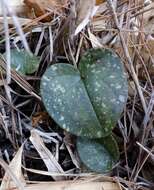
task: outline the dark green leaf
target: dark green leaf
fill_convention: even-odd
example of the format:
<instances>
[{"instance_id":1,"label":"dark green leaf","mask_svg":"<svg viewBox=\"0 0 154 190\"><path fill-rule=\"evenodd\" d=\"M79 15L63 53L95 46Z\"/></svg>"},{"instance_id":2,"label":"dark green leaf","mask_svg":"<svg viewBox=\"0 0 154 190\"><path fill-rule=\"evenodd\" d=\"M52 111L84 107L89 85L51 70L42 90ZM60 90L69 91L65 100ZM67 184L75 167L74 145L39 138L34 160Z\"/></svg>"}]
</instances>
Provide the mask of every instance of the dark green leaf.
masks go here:
<instances>
[{"instance_id":1,"label":"dark green leaf","mask_svg":"<svg viewBox=\"0 0 154 190\"><path fill-rule=\"evenodd\" d=\"M79 67L80 72L71 65L67 64L57 64L53 65L47 70L42 78L41 85L41 92L44 104L47 110L52 117L61 127L74 134L78 136L85 136L89 138L98 138L106 136L110 134L116 122L119 118L127 99L127 82L120 59L112 52L108 50L90 50L81 60Z\"/></svg>"},{"instance_id":2,"label":"dark green leaf","mask_svg":"<svg viewBox=\"0 0 154 190\"><path fill-rule=\"evenodd\" d=\"M39 59L35 56L33 54L33 56L28 53L29 52L24 51L20 51L20 52L15 49L12 49L11 52L11 67L17 71L18 72L22 74L30 74L34 73L37 69L39 65ZM6 53L4 53L4 58L6 55Z\"/></svg>"},{"instance_id":3,"label":"dark green leaf","mask_svg":"<svg viewBox=\"0 0 154 190\"><path fill-rule=\"evenodd\" d=\"M86 166L91 170L100 173L104 173L111 170L119 158L119 152L117 144L112 135L104 138L95 140L96 139L92 139L82 138L80 136L77 140L77 149L81 160L84 164Z\"/></svg>"},{"instance_id":4,"label":"dark green leaf","mask_svg":"<svg viewBox=\"0 0 154 190\"><path fill-rule=\"evenodd\" d=\"M119 57L113 52L106 49L104 50L100 49L96 50L91 49L82 57L79 65L79 69L81 73L87 92L92 104L96 114L100 123L103 127L104 134L109 134L115 125L121 114L126 103L128 91L127 81L121 61Z\"/></svg>"},{"instance_id":5,"label":"dark green leaf","mask_svg":"<svg viewBox=\"0 0 154 190\"><path fill-rule=\"evenodd\" d=\"M100 135L96 133L96 129L100 134L102 128L93 109L82 80L81 80L79 71L71 65L67 64L56 64L47 69L42 79L41 86L41 92L44 104L47 110L51 115L56 122L63 128L72 133L79 136L96 137L104 135L102 134Z\"/></svg>"}]
</instances>

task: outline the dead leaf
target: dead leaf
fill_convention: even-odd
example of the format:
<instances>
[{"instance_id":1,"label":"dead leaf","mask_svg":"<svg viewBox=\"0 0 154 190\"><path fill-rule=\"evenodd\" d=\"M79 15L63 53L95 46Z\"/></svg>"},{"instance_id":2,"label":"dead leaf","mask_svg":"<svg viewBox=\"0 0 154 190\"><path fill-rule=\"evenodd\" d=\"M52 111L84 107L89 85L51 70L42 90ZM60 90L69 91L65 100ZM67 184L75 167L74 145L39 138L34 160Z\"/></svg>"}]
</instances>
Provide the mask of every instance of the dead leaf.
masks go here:
<instances>
[{"instance_id":1,"label":"dead leaf","mask_svg":"<svg viewBox=\"0 0 154 190\"><path fill-rule=\"evenodd\" d=\"M23 0L10 0L12 1L8 1L7 3L11 11L12 12L16 14L14 15L16 15L19 22L22 26L27 24L31 22L31 19L28 18L28 11L26 6L24 5ZM0 3L0 31L4 30L4 21L2 7ZM7 13L7 19L9 26L10 27L14 26L13 18L11 17L11 13L10 15L8 11Z\"/></svg>"},{"instance_id":2,"label":"dead leaf","mask_svg":"<svg viewBox=\"0 0 154 190\"><path fill-rule=\"evenodd\" d=\"M22 155L23 149L23 145L22 145L11 162L9 165L9 166L13 173L20 182L24 185L25 185L25 181L21 170L21 165ZM6 173L5 174L2 181L0 189L2 190L5 189L3 190L14 188L16 186L14 182L12 180L10 176Z\"/></svg>"},{"instance_id":3,"label":"dead leaf","mask_svg":"<svg viewBox=\"0 0 154 190\"><path fill-rule=\"evenodd\" d=\"M91 14L93 9L95 5L95 0L87 0L85 1L79 0L77 11L77 25L82 22L85 18L87 14Z\"/></svg>"},{"instance_id":4,"label":"dead leaf","mask_svg":"<svg viewBox=\"0 0 154 190\"><path fill-rule=\"evenodd\" d=\"M90 182L78 181L74 182L70 181L65 181L61 182L46 183L40 184L42 183L27 186L26 185L25 190L43 190L41 189L50 190L52 189L57 190L120 190L120 188L116 183L110 182ZM13 189L16 190L18 189Z\"/></svg>"},{"instance_id":5,"label":"dead leaf","mask_svg":"<svg viewBox=\"0 0 154 190\"><path fill-rule=\"evenodd\" d=\"M49 116L47 112L37 112L36 114L32 116L32 126L35 127L40 123L46 122L47 123L49 119Z\"/></svg>"},{"instance_id":6,"label":"dead leaf","mask_svg":"<svg viewBox=\"0 0 154 190\"><path fill-rule=\"evenodd\" d=\"M89 28L88 29L89 38L93 48L102 48L103 46L99 41L95 35L91 32Z\"/></svg>"},{"instance_id":7,"label":"dead leaf","mask_svg":"<svg viewBox=\"0 0 154 190\"><path fill-rule=\"evenodd\" d=\"M25 6L23 2L23 0L12 0L8 2L8 4L12 11L16 13L18 16L22 16L23 17L27 15L27 12ZM4 15L3 14L2 7L0 3L0 16Z\"/></svg>"},{"instance_id":8,"label":"dead leaf","mask_svg":"<svg viewBox=\"0 0 154 190\"><path fill-rule=\"evenodd\" d=\"M38 152L40 156L44 162L48 170L48 171L53 172L62 173L60 174L64 173L64 171L54 156L45 145L43 142L42 138L39 136L36 130L31 130L31 133L30 140ZM56 180L62 180L66 178L62 176L61 176L54 176L52 177Z\"/></svg>"},{"instance_id":9,"label":"dead leaf","mask_svg":"<svg viewBox=\"0 0 154 190\"><path fill-rule=\"evenodd\" d=\"M76 24L77 22L77 27L75 31L75 35L77 35L81 30L85 28L85 27L89 22L93 16L94 16L97 11L99 7L100 6L96 6L95 4L95 0L88 0L84 1L80 0L78 6L77 17Z\"/></svg>"},{"instance_id":10,"label":"dead leaf","mask_svg":"<svg viewBox=\"0 0 154 190\"><path fill-rule=\"evenodd\" d=\"M105 2L105 0L96 0L96 5L99 5Z\"/></svg>"},{"instance_id":11,"label":"dead leaf","mask_svg":"<svg viewBox=\"0 0 154 190\"><path fill-rule=\"evenodd\" d=\"M48 11L46 10L50 10L53 13L58 13L58 14L62 12L63 8L66 6L67 2L67 0L24 0L24 2L29 9L30 13L35 14L36 17L39 17L43 15ZM48 22L51 21L51 16L48 16L43 19L44 22Z\"/></svg>"},{"instance_id":12,"label":"dead leaf","mask_svg":"<svg viewBox=\"0 0 154 190\"><path fill-rule=\"evenodd\" d=\"M92 23L91 23L93 27L93 31L97 31L95 32L106 30L104 29L108 28L108 19L104 16L100 16L103 15L104 15L108 8L107 6L107 2L105 0L104 2L100 4L95 4L98 5L99 5L99 7L97 11L92 20Z\"/></svg>"}]
</instances>

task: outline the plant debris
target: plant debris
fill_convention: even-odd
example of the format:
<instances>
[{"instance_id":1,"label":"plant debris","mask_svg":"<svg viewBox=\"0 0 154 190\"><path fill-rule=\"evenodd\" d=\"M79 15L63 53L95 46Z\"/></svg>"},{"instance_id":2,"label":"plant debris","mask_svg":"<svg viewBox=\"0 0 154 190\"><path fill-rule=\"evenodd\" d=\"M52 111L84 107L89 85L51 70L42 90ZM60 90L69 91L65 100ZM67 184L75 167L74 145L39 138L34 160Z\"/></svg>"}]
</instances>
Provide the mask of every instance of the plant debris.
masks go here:
<instances>
[{"instance_id":1,"label":"plant debris","mask_svg":"<svg viewBox=\"0 0 154 190\"><path fill-rule=\"evenodd\" d=\"M1 0L0 5L0 121L0 165L1 189L60 189L64 188L71 189L98 189L102 188L106 189L135 189L142 190L154 188L154 108L153 110L154 102L154 54L153 49L154 45L153 16L154 2L151 0L113 0L101 1L53 0L49 1L31 0L20 1L15 0L9 1ZM69 64L78 69L80 61L85 52L92 48L111 49L117 53L121 60L127 74L128 82L128 96L127 103L113 131L114 138L116 139L120 152L120 156L118 162L111 171L104 175L100 174L95 174L83 166L75 144L76 138L67 132L57 126L52 117L46 111L40 93L40 82L43 75L48 68L54 64ZM25 52L30 56L35 55L39 60L38 64L32 72L25 72L22 74L13 68L11 51ZM5 52L6 56L2 56Z\"/></svg>"}]
</instances>

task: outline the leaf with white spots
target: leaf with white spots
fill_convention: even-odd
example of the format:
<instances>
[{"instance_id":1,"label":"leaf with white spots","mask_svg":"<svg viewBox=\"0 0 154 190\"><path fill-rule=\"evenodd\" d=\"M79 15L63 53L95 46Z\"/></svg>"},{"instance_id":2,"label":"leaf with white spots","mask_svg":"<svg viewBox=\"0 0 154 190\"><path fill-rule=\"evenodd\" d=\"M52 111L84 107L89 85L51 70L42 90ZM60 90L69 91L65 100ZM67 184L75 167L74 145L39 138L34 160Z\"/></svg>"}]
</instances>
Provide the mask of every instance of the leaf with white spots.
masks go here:
<instances>
[{"instance_id":1,"label":"leaf with white spots","mask_svg":"<svg viewBox=\"0 0 154 190\"><path fill-rule=\"evenodd\" d=\"M127 82L120 59L117 55L112 52L108 50L97 49L92 49L85 54L81 60L78 70L71 65L61 63L52 65L45 73L42 78L41 83L41 93L45 107L54 120L56 121L58 125L69 132L78 136L84 136L88 138L98 138L108 136L111 132L116 123L119 118L124 106L127 99Z\"/></svg>"},{"instance_id":2,"label":"leaf with white spots","mask_svg":"<svg viewBox=\"0 0 154 190\"><path fill-rule=\"evenodd\" d=\"M102 128L93 109L93 107L88 96L86 89L83 83L78 70L71 65L67 64L56 64L47 69L44 75L41 82L41 93L45 107L54 120L63 128L68 131L78 136L84 136L92 138L99 137L103 136Z\"/></svg>"},{"instance_id":3,"label":"leaf with white spots","mask_svg":"<svg viewBox=\"0 0 154 190\"><path fill-rule=\"evenodd\" d=\"M105 135L104 136L108 135L113 129L123 110L127 100L128 92L127 79L123 67L122 63L119 57L113 52L107 49L99 49L95 50L91 49L92 50L87 51L85 55L81 59L79 66L79 69L84 83L88 94L98 119L100 122L103 131Z\"/></svg>"},{"instance_id":4,"label":"leaf with white spots","mask_svg":"<svg viewBox=\"0 0 154 190\"><path fill-rule=\"evenodd\" d=\"M107 137L95 140L96 139L91 139L83 138L79 137L77 140L77 148L80 158L84 165L85 165L91 170L100 173L104 173L110 171L116 163L119 158L119 153L118 146L113 136L107 136Z\"/></svg>"},{"instance_id":5,"label":"leaf with white spots","mask_svg":"<svg viewBox=\"0 0 154 190\"><path fill-rule=\"evenodd\" d=\"M11 67L17 71L18 72L25 75L26 74L30 74L34 73L37 69L39 65L39 60L35 55L31 55L27 52L24 50L25 51L20 51L20 52L15 49L12 49L11 52ZM6 55L6 53L4 53L4 58Z\"/></svg>"}]
</instances>

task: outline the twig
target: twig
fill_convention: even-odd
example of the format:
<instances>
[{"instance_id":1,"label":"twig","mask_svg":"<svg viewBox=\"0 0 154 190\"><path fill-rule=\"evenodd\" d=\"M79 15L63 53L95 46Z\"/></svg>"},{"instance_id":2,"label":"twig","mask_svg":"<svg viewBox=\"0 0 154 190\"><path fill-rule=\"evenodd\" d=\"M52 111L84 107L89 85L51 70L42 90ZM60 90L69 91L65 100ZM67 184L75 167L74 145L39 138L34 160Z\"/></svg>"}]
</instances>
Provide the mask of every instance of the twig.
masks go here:
<instances>
[{"instance_id":1,"label":"twig","mask_svg":"<svg viewBox=\"0 0 154 190\"><path fill-rule=\"evenodd\" d=\"M152 156L154 159L154 154L151 152L154 150L154 146L151 151L150 151L141 144L142 143L136 142L137 145L141 147L144 151L148 153L148 156Z\"/></svg>"},{"instance_id":2,"label":"twig","mask_svg":"<svg viewBox=\"0 0 154 190\"><path fill-rule=\"evenodd\" d=\"M53 53L53 39L51 26L47 27L49 28L49 34L50 48L50 53L49 51L50 55L50 63L52 61Z\"/></svg>"},{"instance_id":3,"label":"twig","mask_svg":"<svg viewBox=\"0 0 154 190\"><path fill-rule=\"evenodd\" d=\"M80 39L79 44L77 49L76 58L75 57L76 64L78 62L81 48L83 41L83 34Z\"/></svg>"},{"instance_id":4,"label":"twig","mask_svg":"<svg viewBox=\"0 0 154 190\"><path fill-rule=\"evenodd\" d=\"M135 176L134 175L135 182L137 178L137 177L139 174L141 170L145 164L147 160L149 157L150 155L153 159L154 158L154 154L152 154L153 149L154 151L154 147L150 150L152 151L150 151L143 146L143 145L138 142L135 143L143 150L148 153L147 155L142 162L141 166L139 167L138 168L138 169Z\"/></svg>"},{"instance_id":5,"label":"twig","mask_svg":"<svg viewBox=\"0 0 154 190\"><path fill-rule=\"evenodd\" d=\"M37 56L38 54L43 40L45 31L45 27L42 27L42 31L39 38L35 51L34 55Z\"/></svg>"},{"instance_id":6,"label":"twig","mask_svg":"<svg viewBox=\"0 0 154 190\"><path fill-rule=\"evenodd\" d=\"M77 64L72 50L71 45L69 39L68 42L68 46L70 54L73 64L75 67L76 68L77 68Z\"/></svg>"}]
</instances>

